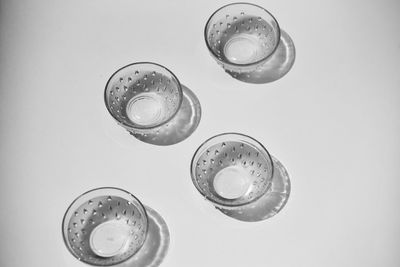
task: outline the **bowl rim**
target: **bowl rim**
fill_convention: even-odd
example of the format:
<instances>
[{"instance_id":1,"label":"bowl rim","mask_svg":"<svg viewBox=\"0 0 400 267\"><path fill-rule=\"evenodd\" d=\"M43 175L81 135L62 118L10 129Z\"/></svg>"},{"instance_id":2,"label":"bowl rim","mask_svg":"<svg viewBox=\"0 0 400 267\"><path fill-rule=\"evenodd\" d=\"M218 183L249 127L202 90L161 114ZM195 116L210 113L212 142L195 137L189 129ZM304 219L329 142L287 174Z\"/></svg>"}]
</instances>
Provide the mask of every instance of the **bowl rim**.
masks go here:
<instances>
[{"instance_id":1,"label":"bowl rim","mask_svg":"<svg viewBox=\"0 0 400 267\"><path fill-rule=\"evenodd\" d=\"M236 2L228 4L227 4L219 8L212 13L208 19L205 25L204 30L204 39L206 43L206 45L209 51L214 57L216 60L225 64L237 67L247 67L257 65L265 61L274 54L277 49L279 45L281 36L281 32L279 24L275 17L267 10L264 8L258 5L252 3L244 2ZM214 16L216 13L225 8L234 5L248 5L256 7L266 12L275 22L277 26L277 41L275 45L273 50L266 56L259 60L254 62L242 64L228 61L220 60L218 55L213 51L207 39L207 31L210 25L211 20Z\"/></svg>"},{"instance_id":2,"label":"bowl rim","mask_svg":"<svg viewBox=\"0 0 400 267\"><path fill-rule=\"evenodd\" d=\"M107 82L105 86L104 93L104 102L107 109L110 115L120 124L127 128L134 130L151 130L159 127L171 121L176 115L180 109L182 104L183 99L183 95L182 86L179 80L173 72L166 67L160 64L148 61L142 61L140 62L134 62L119 68L111 75ZM177 81L179 96L179 101L175 111L167 120L161 122L154 125L149 126L132 126L120 121L111 111L107 103L107 90L109 87L111 81L119 72L123 70L131 67L135 65L146 65L144 64L152 65L163 69L172 75L173 78Z\"/></svg>"}]
</instances>

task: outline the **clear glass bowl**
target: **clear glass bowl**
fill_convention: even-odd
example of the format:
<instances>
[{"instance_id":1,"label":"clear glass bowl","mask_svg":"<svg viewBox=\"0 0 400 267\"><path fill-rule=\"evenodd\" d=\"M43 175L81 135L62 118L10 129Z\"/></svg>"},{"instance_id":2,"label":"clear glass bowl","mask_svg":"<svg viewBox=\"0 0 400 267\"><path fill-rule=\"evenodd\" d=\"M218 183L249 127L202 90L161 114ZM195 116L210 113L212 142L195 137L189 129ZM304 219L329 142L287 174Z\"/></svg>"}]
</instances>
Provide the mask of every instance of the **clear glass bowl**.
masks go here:
<instances>
[{"instance_id":1,"label":"clear glass bowl","mask_svg":"<svg viewBox=\"0 0 400 267\"><path fill-rule=\"evenodd\" d=\"M73 256L86 263L99 266L106 266L118 264L126 260L139 251L146 239L148 228L148 219L145 208L137 198L128 192L117 188L105 187L91 190L76 198L68 208L64 216L62 223L62 232L64 241L66 246Z\"/></svg>"},{"instance_id":2,"label":"clear glass bowl","mask_svg":"<svg viewBox=\"0 0 400 267\"><path fill-rule=\"evenodd\" d=\"M205 42L209 51L213 57L226 71L235 73L250 72L254 71L266 63L276 50L279 44L281 34L279 24L272 14L262 7L248 3L233 3L224 6L215 11L207 21L204 31Z\"/></svg>"},{"instance_id":3,"label":"clear glass bowl","mask_svg":"<svg viewBox=\"0 0 400 267\"><path fill-rule=\"evenodd\" d=\"M138 62L126 66L118 70L111 76L106 85L104 96L106 107L113 118L123 127L133 134L156 134L165 127L168 127L168 122L173 119L181 107L183 94L180 82L174 74L165 67L155 63L147 62Z\"/></svg>"},{"instance_id":4,"label":"clear glass bowl","mask_svg":"<svg viewBox=\"0 0 400 267\"><path fill-rule=\"evenodd\" d=\"M273 162L270 155L263 145L256 140L248 136L237 133L224 133L215 136L204 142L197 150L192 158L191 167L191 175L192 181L199 192L208 200L212 202L214 206L224 209L239 209L256 201L266 193L270 187L273 175Z\"/></svg>"}]
</instances>

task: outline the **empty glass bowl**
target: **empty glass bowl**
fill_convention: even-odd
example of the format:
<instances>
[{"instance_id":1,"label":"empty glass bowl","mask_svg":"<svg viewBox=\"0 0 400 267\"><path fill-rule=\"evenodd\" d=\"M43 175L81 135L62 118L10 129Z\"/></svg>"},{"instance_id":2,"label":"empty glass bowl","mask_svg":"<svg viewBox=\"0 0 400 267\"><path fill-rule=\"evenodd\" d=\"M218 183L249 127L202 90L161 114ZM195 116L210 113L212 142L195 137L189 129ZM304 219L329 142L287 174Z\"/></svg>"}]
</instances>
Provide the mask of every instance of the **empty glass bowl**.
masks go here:
<instances>
[{"instance_id":1,"label":"empty glass bowl","mask_svg":"<svg viewBox=\"0 0 400 267\"><path fill-rule=\"evenodd\" d=\"M143 62L128 65L118 70L111 76L106 85L104 95L106 107L111 115L117 122L131 133L143 135L150 134L157 134L165 127L169 127L168 123L176 115L180 108L182 103L182 90L180 82L174 74L166 68L156 63Z\"/></svg>"},{"instance_id":2,"label":"empty glass bowl","mask_svg":"<svg viewBox=\"0 0 400 267\"><path fill-rule=\"evenodd\" d=\"M261 7L253 4L245 3L233 3L222 7L213 13L206 24L204 32L206 44L211 54L218 63L227 71L240 73L254 71L265 63L277 48L280 40L280 29L277 21L268 11Z\"/></svg>"},{"instance_id":3,"label":"empty glass bowl","mask_svg":"<svg viewBox=\"0 0 400 267\"><path fill-rule=\"evenodd\" d=\"M233 133L225 133L213 137L209 139L200 146L193 157L191 165L191 174L193 183L202 195L216 206L223 208L233 208L251 203L259 198L267 191L271 184L273 169L273 165L271 157L266 149L257 141L245 135Z\"/></svg>"},{"instance_id":4,"label":"empty glass bowl","mask_svg":"<svg viewBox=\"0 0 400 267\"><path fill-rule=\"evenodd\" d=\"M288 176L282 165L270 155L263 145L256 140L246 135L235 133L224 133L213 137L204 142L197 150L192 158L191 167L191 175L192 181L199 192L217 208L227 215L239 220L248 221L256 221L263 220L272 216L278 212L285 204L289 195L290 187ZM275 162L280 164L276 164L279 169L276 168Z\"/></svg>"},{"instance_id":5,"label":"empty glass bowl","mask_svg":"<svg viewBox=\"0 0 400 267\"><path fill-rule=\"evenodd\" d=\"M114 265L123 262L139 251L145 241L148 227L148 218L145 209L138 199L128 192L121 189L111 188L100 188L89 191L83 194L74 200L65 213L62 224L62 232L65 244L70 252L78 259L86 263L94 265L105 266Z\"/></svg>"}]
</instances>

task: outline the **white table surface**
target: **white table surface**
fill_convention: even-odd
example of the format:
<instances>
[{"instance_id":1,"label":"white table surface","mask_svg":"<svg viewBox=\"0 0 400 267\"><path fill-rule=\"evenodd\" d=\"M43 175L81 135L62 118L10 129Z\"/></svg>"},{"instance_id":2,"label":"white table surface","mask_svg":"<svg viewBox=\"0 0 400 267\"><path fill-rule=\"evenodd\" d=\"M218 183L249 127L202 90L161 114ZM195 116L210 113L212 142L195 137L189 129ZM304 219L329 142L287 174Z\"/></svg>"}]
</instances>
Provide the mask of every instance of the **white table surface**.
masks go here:
<instances>
[{"instance_id":1,"label":"white table surface","mask_svg":"<svg viewBox=\"0 0 400 267\"><path fill-rule=\"evenodd\" d=\"M0 199L2 216L0 222L0 267L85 266L68 252L62 240L61 221L66 208L75 197L89 189L102 186L114 186L126 189L160 213L168 224L171 235L170 249L162 267L249 266L259 267L376 266L395 267L400 265L400 163L400 2L394 1L255 1L271 11L295 43L297 55L294 67L284 78L270 84L254 85L237 81L225 74L209 55L203 39L203 27L210 14L227 1L188 1L180 0L158 1L106 1L102 0L74 1L50 1L6 0L0 2ZM191 157L200 143L213 135L229 131L245 133L261 141L287 168L291 176L292 192L287 206L275 217L259 223L242 223L224 216L202 199L192 184L189 169ZM187 87L195 92L202 104L203 116L197 131L184 142L168 147L152 146L134 139L115 123L105 109L103 91L107 79L119 67L138 61L153 61L169 67Z\"/></svg>"}]
</instances>

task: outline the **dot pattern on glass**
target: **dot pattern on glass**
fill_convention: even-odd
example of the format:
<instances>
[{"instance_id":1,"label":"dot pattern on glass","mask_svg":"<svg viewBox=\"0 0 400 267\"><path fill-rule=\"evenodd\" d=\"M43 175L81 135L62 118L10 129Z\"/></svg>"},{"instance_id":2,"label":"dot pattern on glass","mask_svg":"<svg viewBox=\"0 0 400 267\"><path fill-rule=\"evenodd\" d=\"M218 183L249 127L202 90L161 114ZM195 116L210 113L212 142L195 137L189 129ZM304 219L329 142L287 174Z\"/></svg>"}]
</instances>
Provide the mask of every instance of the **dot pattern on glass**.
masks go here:
<instances>
[{"instance_id":1,"label":"dot pattern on glass","mask_svg":"<svg viewBox=\"0 0 400 267\"><path fill-rule=\"evenodd\" d=\"M106 104L111 114L122 124L132 128L143 128L157 126L169 120L176 112L180 106L182 95L180 84L171 73L157 65L149 63L139 63L126 66L115 73L110 79L106 86L105 97Z\"/></svg>"},{"instance_id":2,"label":"dot pattern on glass","mask_svg":"<svg viewBox=\"0 0 400 267\"><path fill-rule=\"evenodd\" d=\"M204 149L200 154L194 168L194 173L195 177L193 180L196 186L209 200L214 201L223 205L239 205L248 203L264 194L270 186L272 177L272 167L269 157L247 142L227 141L216 144Z\"/></svg>"},{"instance_id":3,"label":"dot pattern on glass","mask_svg":"<svg viewBox=\"0 0 400 267\"><path fill-rule=\"evenodd\" d=\"M97 265L109 265L124 261L132 255L141 247L144 242L146 234L146 222L145 217L137 207L132 203L120 197L114 196L103 196L91 199L75 210L68 224L67 235L68 241L74 253L82 260L89 263Z\"/></svg>"}]
</instances>

